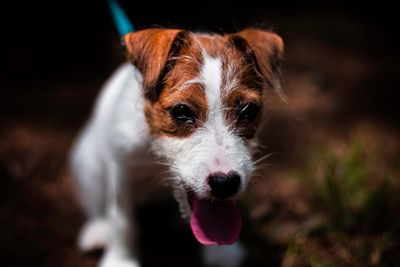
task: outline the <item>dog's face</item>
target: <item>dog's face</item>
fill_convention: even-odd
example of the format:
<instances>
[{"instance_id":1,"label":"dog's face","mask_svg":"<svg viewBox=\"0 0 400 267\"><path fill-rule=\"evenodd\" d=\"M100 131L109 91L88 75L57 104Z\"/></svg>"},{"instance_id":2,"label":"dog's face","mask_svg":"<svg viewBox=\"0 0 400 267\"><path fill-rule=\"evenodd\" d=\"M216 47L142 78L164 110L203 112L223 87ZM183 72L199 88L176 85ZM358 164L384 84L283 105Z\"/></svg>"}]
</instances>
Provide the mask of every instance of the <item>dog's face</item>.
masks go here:
<instances>
[{"instance_id":1,"label":"dog's face","mask_svg":"<svg viewBox=\"0 0 400 267\"><path fill-rule=\"evenodd\" d=\"M188 215L192 213L191 220L192 230L199 241L204 244L226 244L235 241L240 230L240 219L234 206L233 201L244 192L253 171L252 156L252 149L257 131L264 116L266 92L276 89L278 65L283 49L283 43L276 34L262 30L248 29L234 34L222 35L196 34L180 30L164 29L149 29L129 34L125 38L129 58L142 74L145 100L145 115L151 132L154 137L154 151L167 160L174 175L175 189ZM208 225L210 221L214 221L214 225ZM226 228L220 231L215 228Z\"/></svg>"}]
</instances>

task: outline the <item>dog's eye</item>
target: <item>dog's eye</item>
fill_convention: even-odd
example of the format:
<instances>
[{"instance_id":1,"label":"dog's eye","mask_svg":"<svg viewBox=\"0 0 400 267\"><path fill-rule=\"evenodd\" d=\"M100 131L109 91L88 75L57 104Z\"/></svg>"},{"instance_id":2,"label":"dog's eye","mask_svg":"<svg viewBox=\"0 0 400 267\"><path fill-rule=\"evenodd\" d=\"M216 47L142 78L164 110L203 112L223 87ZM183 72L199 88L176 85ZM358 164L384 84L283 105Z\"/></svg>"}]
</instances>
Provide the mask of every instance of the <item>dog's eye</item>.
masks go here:
<instances>
[{"instance_id":1,"label":"dog's eye","mask_svg":"<svg viewBox=\"0 0 400 267\"><path fill-rule=\"evenodd\" d=\"M170 111L170 112L173 118L179 122L189 123L193 123L195 120L195 115L192 111L188 105L184 104L176 104Z\"/></svg>"},{"instance_id":2,"label":"dog's eye","mask_svg":"<svg viewBox=\"0 0 400 267\"><path fill-rule=\"evenodd\" d=\"M260 109L260 106L254 103L246 103L239 106L239 108L238 121L247 121L249 122L254 120L257 116Z\"/></svg>"}]
</instances>

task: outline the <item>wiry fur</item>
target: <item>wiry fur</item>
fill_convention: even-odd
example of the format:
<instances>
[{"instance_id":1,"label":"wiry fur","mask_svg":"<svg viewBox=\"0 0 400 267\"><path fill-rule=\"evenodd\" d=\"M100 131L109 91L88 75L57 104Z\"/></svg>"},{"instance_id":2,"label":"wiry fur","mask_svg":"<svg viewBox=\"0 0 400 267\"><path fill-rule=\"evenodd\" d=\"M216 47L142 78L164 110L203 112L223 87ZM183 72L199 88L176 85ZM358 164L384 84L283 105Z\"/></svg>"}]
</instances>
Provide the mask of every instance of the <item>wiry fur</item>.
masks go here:
<instances>
[{"instance_id":1,"label":"wiry fur","mask_svg":"<svg viewBox=\"0 0 400 267\"><path fill-rule=\"evenodd\" d=\"M280 38L273 33L250 29L231 35L199 35L180 30L150 29L126 35L125 39L129 58L133 64L127 63L121 66L104 86L91 118L79 137L71 154L71 166L78 183L81 200L88 216L88 221L82 231L79 245L82 250L89 250L102 245L106 246L107 250L100 263L102 267L139 266L133 243L135 231L131 213L137 188L135 184L142 178L153 177L167 168L172 175L171 184L184 216L189 218L191 211L188 199L188 191L203 199L212 198L207 180L209 175L217 172L226 173L233 171L239 174L241 181L239 190L233 198L239 197L245 190L254 168L252 153L257 127L263 116L258 116L255 122L237 125L238 104L244 101L255 102L263 108L264 90L271 90L283 48ZM193 125L183 128L172 119L169 110L175 103L188 102L196 109L197 119ZM225 266L235 266L228 261L219 262L211 256L208 262ZM210 247L206 255L217 255L209 252ZM158 164L161 158L165 164Z\"/></svg>"}]
</instances>

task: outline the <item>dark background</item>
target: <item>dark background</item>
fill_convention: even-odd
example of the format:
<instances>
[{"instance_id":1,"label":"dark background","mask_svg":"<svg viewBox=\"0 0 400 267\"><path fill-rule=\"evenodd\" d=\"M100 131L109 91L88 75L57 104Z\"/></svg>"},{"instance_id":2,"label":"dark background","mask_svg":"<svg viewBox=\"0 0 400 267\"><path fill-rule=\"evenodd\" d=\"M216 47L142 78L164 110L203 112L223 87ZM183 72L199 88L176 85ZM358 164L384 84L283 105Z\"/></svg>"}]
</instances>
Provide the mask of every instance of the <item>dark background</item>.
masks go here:
<instances>
[{"instance_id":1,"label":"dark background","mask_svg":"<svg viewBox=\"0 0 400 267\"><path fill-rule=\"evenodd\" d=\"M251 0L243 2L231 1L208 1L190 2L162 1L158 3L151 1L120 1L137 29L153 26L178 27L201 31L231 32L247 26L262 26L275 30L284 37L288 50L294 41L309 40L368 59L376 70L371 81L365 81L365 88L355 96L357 101L367 106L367 112L376 112L388 119L397 117L399 113L396 103L399 91L396 83L399 54L398 50L399 40L396 7L384 2L375 2L299 1L257 1ZM2 114L12 115L41 112L31 103L32 108L23 110L16 107L26 97L31 98L33 93L45 90L58 91L57 85L67 85L75 82L80 83L96 80L100 83L125 57L119 42L119 37L111 19L106 1L72 1L9 1L1 6L1 76L2 90L1 104ZM88 91L90 87L72 86L70 90L79 91ZM42 83L55 83L51 89L43 87ZM294 63L293 58L287 57L287 67Z\"/></svg>"},{"instance_id":2,"label":"dark background","mask_svg":"<svg viewBox=\"0 0 400 267\"><path fill-rule=\"evenodd\" d=\"M73 185L65 164L71 143L87 117L100 87L115 68L125 60L124 51L108 10L106 1L9 1L0 5L0 199L0 266L94 266L99 255L82 255L75 249L75 237L84 218L73 196ZM380 132L398 132L400 125L400 91L398 87L400 53L398 13L394 6L384 2L292 1L165 1L161 2L120 0L121 4L137 29L155 26L184 28L199 31L233 32L248 26L261 26L275 31L283 37L286 47L285 59L283 65L283 88L290 98L285 111L277 110L271 118L269 131L262 136L268 148L280 156L271 159L281 171L300 164L306 146L314 139L326 141L347 135L352 126L361 121L376 123ZM144 266L191 266L198 261L194 243L189 232L180 233L182 224L174 202L166 202L156 206L149 206L139 211L145 234L150 238L141 241ZM247 266L280 266L286 248L283 244L261 243L253 238L253 245L260 261L247 260ZM161 217L168 218L168 210L173 214L166 224L172 228L171 235L161 230L155 222ZM267 214L268 218L279 217L286 204L282 202L279 207ZM276 182L268 182L266 188L277 188ZM276 198L286 200L279 195L271 195Z\"/></svg>"}]
</instances>

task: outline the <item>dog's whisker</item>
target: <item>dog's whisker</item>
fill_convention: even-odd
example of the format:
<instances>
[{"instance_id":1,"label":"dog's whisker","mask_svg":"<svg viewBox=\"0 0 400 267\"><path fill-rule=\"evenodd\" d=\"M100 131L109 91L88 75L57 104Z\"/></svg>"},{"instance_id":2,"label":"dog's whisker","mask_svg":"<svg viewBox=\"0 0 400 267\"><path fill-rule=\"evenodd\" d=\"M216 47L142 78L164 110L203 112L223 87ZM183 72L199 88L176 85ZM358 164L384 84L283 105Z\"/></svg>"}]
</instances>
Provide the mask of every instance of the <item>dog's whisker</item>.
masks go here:
<instances>
[{"instance_id":1,"label":"dog's whisker","mask_svg":"<svg viewBox=\"0 0 400 267\"><path fill-rule=\"evenodd\" d=\"M256 165L264 160L269 158L277 154L275 153L269 153L261 157L254 161L253 160L253 165Z\"/></svg>"},{"instance_id":2,"label":"dog's whisker","mask_svg":"<svg viewBox=\"0 0 400 267\"><path fill-rule=\"evenodd\" d=\"M173 165L172 164L165 161L149 161L149 163L156 164L164 166L171 167L172 169Z\"/></svg>"},{"instance_id":3,"label":"dog's whisker","mask_svg":"<svg viewBox=\"0 0 400 267\"><path fill-rule=\"evenodd\" d=\"M255 172L267 169L272 165L267 163L263 163L261 164L256 165L258 166L253 166Z\"/></svg>"}]
</instances>

